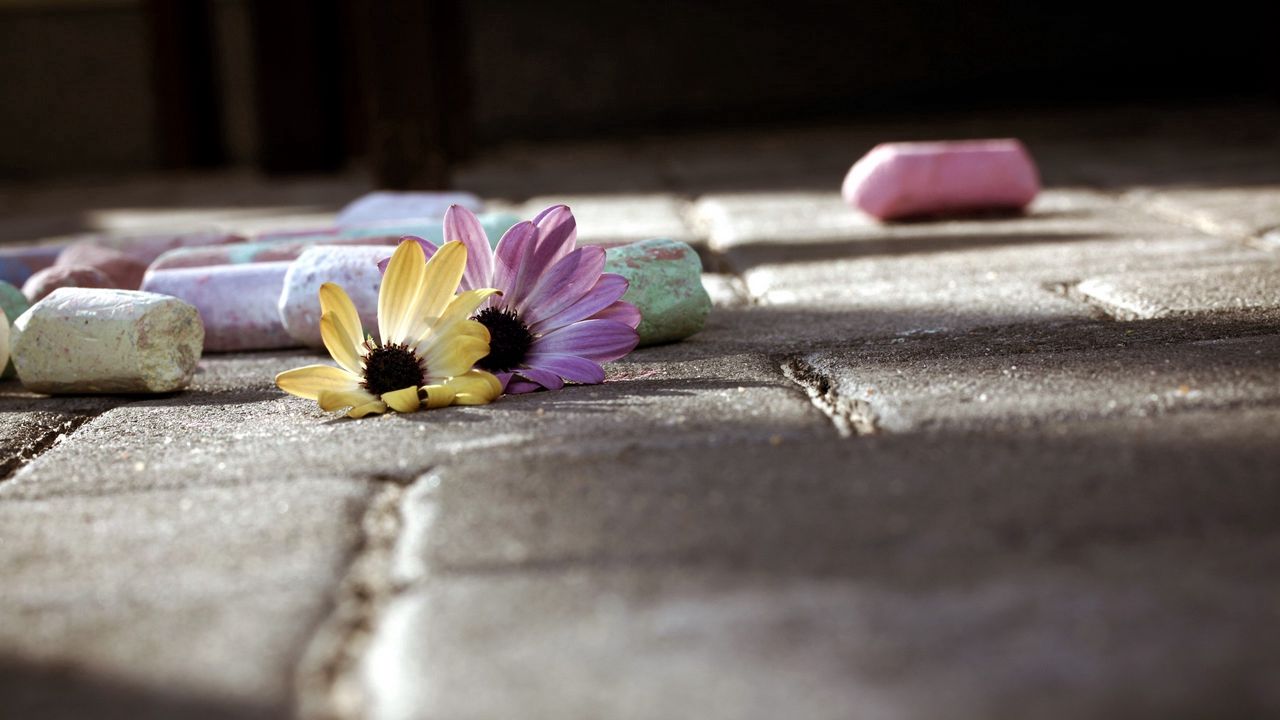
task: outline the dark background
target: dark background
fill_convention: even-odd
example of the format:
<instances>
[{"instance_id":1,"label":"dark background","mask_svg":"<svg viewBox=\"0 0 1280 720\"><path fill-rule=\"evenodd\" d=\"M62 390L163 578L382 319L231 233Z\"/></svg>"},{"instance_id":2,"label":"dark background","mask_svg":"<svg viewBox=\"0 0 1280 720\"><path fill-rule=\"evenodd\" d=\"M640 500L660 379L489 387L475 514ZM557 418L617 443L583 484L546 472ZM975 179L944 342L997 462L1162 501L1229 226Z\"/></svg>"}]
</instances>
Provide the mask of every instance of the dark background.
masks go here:
<instances>
[{"instance_id":1,"label":"dark background","mask_svg":"<svg viewBox=\"0 0 1280 720\"><path fill-rule=\"evenodd\" d=\"M0 180L246 165L274 173L321 172L367 167L389 187L435 187L447 183L449 166L503 142L678 132L691 129L848 122L890 114L1122 104L1192 104L1225 99L1277 102L1276 11L1209 3L1182 11L1172 7L975 0L967 3L920 0L853 2L666 2L347 0L12 0L0 6Z\"/></svg>"}]
</instances>

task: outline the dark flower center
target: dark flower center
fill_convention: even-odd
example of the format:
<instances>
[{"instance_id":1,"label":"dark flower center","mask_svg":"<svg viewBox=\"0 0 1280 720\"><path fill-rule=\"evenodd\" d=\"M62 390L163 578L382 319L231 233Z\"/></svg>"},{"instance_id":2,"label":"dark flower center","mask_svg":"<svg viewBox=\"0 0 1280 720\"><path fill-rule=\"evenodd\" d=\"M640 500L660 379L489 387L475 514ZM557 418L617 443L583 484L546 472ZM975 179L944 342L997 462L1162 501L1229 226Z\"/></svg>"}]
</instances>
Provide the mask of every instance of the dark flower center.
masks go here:
<instances>
[{"instance_id":1,"label":"dark flower center","mask_svg":"<svg viewBox=\"0 0 1280 720\"><path fill-rule=\"evenodd\" d=\"M533 340L532 334L526 325L522 322L514 311L491 307L483 310L474 318L488 329L490 334L490 353L475 364L482 369L494 372L511 370L519 365L524 359Z\"/></svg>"},{"instance_id":2,"label":"dark flower center","mask_svg":"<svg viewBox=\"0 0 1280 720\"><path fill-rule=\"evenodd\" d=\"M405 345L397 344L375 347L365 356L365 375L364 388L376 396L389 392L413 386L422 386L424 378L424 370L416 354Z\"/></svg>"}]
</instances>

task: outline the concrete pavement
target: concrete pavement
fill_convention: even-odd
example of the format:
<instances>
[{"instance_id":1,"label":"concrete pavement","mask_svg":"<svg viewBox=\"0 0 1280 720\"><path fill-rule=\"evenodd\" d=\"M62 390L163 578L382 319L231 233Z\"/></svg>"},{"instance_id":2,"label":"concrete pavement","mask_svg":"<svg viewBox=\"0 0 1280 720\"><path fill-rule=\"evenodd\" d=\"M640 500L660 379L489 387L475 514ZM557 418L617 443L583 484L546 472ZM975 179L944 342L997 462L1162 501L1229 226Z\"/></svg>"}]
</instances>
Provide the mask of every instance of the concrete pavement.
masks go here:
<instances>
[{"instance_id":1,"label":"concrete pavement","mask_svg":"<svg viewBox=\"0 0 1280 720\"><path fill-rule=\"evenodd\" d=\"M1240 134L1223 140L1210 110L1173 117L1136 111L743 134L497 152L464 171L459 183L513 209L574 199L586 239L616 241L662 233L699 244L717 305L704 332L680 344L644 349L611 366L607 384L504 399L492 406L341 421L272 387L274 372L315 360L305 352L207 356L190 392L162 398L39 399L6 382L0 391L0 695L16 717L614 718L899 718L1256 717L1280 712L1280 257L1266 235L1280 224L1280 118L1266 111L1233 112ZM1020 133L1040 160L1049 188L1026 215L877 226L843 207L837 191L842 171L876 139ZM307 195L282 188L281 203Z\"/></svg>"}]
</instances>

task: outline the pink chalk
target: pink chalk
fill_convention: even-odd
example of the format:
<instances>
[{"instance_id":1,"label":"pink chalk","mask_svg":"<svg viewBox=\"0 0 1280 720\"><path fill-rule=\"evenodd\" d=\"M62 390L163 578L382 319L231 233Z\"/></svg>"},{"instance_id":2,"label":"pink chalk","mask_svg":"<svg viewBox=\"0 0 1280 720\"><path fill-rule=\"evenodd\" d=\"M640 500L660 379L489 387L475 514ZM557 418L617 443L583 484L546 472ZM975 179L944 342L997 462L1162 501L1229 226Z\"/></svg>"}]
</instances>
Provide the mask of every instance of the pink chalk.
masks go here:
<instances>
[{"instance_id":1,"label":"pink chalk","mask_svg":"<svg viewBox=\"0 0 1280 720\"><path fill-rule=\"evenodd\" d=\"M148 273L142 290L176 297L196 307L205 326L204 351L221 352L284 348L298 345L283 328L277 307L290 262L261 263L161 270Z\"/></svg>"},{"instance_id":2,"label":"pink chalk","mask_svg":"<svg viewBox=\"0 0 1280 720\"><path fill-rule=\"evenodd\" d=\"M83 241L68 246L59 256L54 267L89 267L94 268L110 279L112 288L133 290L139 289L148 263L113 248L99 246L91 242Z\"/></svg>"},{"instance_id":3,"label":"pink chalk","mask_svg":"<svg viewBox=\"0 0 1280 720\"><path fill-rule=\"evenodd\" d=\"M987 140L891 143L880 144L852 166L843 183L842 193L846 202L879 219L886 220L917 216L988 210L1011 210L1024 208L1034 199L1040 189L1038 173L1033 160L1021 142L1015 139L991 139Z\"/></svg>"},{"instance_id":4,"label":"pink chalk","mask_svg":"<svg viewBox=\"0 0 1280 720\"><path fill-rule=\"evenodd\" d=\"M114 289L118 287L110 278L96 268L82 265L57 265L40 270L30 276L22 286L22 291L30 303L34 304L59 288L65 287L78 288L107 288Z\"/></svg>"}]
</instances>

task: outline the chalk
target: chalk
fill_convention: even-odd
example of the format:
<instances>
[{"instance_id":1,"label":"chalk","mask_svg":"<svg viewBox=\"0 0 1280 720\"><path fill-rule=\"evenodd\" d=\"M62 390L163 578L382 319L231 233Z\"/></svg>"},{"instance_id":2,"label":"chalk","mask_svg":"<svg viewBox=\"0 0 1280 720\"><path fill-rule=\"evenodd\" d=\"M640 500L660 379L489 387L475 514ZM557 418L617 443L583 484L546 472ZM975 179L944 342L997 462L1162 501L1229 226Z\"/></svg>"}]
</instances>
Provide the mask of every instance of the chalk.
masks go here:
<instances>
[{"instance_id":1,"label":"chalk","mask_svg":"<svg viewBox=\"0 0 1280 720\"><path fill-rule=\"evenodd\" d=\"M187 387L200 358L204 334L198 311L191 305L172 297L144 292L108 289L60 288L24 312L13 324L11 335L11 353L21 383L32 391L51 394L118 393L165 393Z\"/></svg>"},{"instance_id":2,"label":"chalk","mask_svg":"<svg viewBox=\"0 0 1280 720\"><path fill-rule=\"evenodd\" d=\"M205 330L203 349L207 352L222 352L269 349L292 347L298 344L286 331L280 319L278 304L290 262L270 262L244 265L230 265L162 270L148 273L142 290L179 298L195 307L200 314Z\"/></svg>"}]
</instances>

